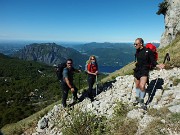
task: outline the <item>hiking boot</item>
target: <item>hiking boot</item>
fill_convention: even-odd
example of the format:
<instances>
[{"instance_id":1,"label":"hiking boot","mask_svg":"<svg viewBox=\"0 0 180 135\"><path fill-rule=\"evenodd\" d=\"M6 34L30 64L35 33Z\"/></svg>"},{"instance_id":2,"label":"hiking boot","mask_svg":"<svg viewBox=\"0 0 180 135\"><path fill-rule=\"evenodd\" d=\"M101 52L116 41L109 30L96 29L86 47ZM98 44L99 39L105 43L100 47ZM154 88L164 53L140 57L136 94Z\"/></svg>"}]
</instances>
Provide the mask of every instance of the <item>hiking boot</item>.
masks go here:
<instances>
[{"instance_id":1,"label":"hiking boot","mask_svg":"<svg viewBox=\"0 0 180 135\"><path fill-rule=\"evenodd\" d=\"M77 101L79 100L73 99L71 103L71 104L75 104L79 102Z\"/></svg>"},{"instance_id":2,"label":"hiking boot","mask_svg":"<svg viewBox=\"0 0 180 135\"><path fill-rule=\"evenodd\" d=\"M133 104L134 106L138 105L139 101L139 97L135 97L135 101L134 99Z\"/></svg>"},{"instance_id":3,"label":"hiking boot","mask_svg":"<svg viewBox=\"0 0 180 135\"><path fill-rule=\"evenodd\" d=\"M94 100L94 98L90 98L91 102L95 101Z\"/></svg>"}]
</instances>

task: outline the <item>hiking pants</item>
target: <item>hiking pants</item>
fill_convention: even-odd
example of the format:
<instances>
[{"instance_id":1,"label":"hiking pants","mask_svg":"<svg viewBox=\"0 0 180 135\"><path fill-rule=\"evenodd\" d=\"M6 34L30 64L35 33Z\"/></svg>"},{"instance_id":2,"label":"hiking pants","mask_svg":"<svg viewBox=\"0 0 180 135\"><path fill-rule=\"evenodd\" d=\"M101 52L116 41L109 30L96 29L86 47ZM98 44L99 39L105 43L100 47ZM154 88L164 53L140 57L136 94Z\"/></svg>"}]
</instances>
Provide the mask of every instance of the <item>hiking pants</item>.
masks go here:
<instances>
[{"instance_id":1,"label":"hiking pants","mask_svg":"<svg viewBox=\"0 0 180 135\"><path fill-rule=\"evenodd\" d=\"M68 93L70 89L66 83L64 82L62 82L62 103L63 107L66 107L67 105L66 101L68 96ZM73 99L77 100L78 99L77 94L78 89L75 87L74 86Z\"/></svg>"},{"instance_id":2,"label":"hiking pants","mask_svg":"<svg viewBox=\"0 0 180 135\"><path fill-rule=\"evenodd\" d=\"M93 86L95 82L96 76L94 75L88 75L88 81L87 79L89 88L88 91L88 97L91 99L93 99Z\"/></svg>"}]
</instances>

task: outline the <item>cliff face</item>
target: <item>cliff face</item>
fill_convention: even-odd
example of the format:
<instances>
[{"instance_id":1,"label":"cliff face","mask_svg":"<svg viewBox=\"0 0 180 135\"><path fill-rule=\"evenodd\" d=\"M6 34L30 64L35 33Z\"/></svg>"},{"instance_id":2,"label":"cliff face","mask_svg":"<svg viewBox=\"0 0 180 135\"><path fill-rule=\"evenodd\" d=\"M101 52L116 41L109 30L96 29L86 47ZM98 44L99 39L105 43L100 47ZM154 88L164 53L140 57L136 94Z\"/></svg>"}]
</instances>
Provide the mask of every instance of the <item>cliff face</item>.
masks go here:
<instances>
[{"instance_id":1,"label":"cliff face","mask_svg":"<svg viewBox=\"0 0 180 135\"><path fill-rule=\"evenodd\" d=\"M164 15L165 27L165 31L162 35L160 45L160 47L164 47L171 43L173 39L174 40L176 36L176 35L180 30L180 0L165 0L166 3L167 1L167 9L165 14Z\"/></svg>"}]
</instances>

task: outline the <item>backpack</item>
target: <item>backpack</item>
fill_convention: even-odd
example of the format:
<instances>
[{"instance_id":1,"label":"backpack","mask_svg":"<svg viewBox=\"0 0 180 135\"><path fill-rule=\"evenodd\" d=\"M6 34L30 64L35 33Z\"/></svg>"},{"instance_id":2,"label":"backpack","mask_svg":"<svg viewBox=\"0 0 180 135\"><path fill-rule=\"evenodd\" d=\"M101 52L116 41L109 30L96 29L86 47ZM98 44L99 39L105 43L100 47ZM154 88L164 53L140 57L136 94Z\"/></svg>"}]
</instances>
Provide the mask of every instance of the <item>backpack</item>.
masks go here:
<instances>
[{"instance_id":1,"label":"backpack","mask_svg":"<svg viewBox=\"0 0 180 135\"><path fill-rule=\"evenodd\" d=\"M154 56L154 58L157 62L158 58L158 55L156 46L151 43L147 43L145 47L148 49L149 49L153 52ZM149 63L148 67L149 65L149 69L153 69L152 63ZM148 54L148 51L147 52Z\"/></svg>"},{"instance_id":2,"label":"backpack","mask_svg":"<svg viewBox=\"0 0 180 135\"><path fill-rule=\"evenodd\" d=\"M94 69L95 67L95 70L98 70L98 66L96 62L94 63L90 63L90 71L91 73ZM86 67L88 72L88 67L89 63L88 62Z\"/></svg>"},{"instance_id":3,"label":"backpack","mask_svg":"<svg viewBox=\"0 0 180 135\"><path fill-rule=\"evenodd\" d=\"M66 66L66 63L65 62L63 63L58 64L58 66L56 68L56 73L58 80L62 80L63 76L62 72L63 74L63 70Z\"/></svg>"}]
</instances>

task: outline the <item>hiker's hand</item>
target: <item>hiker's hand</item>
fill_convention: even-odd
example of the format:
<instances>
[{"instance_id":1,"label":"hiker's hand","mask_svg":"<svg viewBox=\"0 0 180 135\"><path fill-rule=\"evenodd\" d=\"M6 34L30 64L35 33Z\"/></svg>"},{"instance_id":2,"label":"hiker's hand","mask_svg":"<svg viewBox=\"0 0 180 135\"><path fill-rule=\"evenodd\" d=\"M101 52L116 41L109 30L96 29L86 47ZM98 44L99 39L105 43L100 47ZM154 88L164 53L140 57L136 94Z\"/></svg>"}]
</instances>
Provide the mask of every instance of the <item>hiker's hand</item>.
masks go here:
<instances>
[{"instance_id":1,"label":"hiker's hand","mask_svg":"<svg viewBox=\"0 0 180 135\"><path fill-rule=\"evenodd\" d=\"M74 92L74 88L71 88L71 92Z\"/></svg>"},{"instance_id":2,"label":"hiker's hand","mask_svg":"<svg viewBox=\"0 0 180 135\"><path fill-rule=\"evenodd\" d=\"M95 74L96 76L98 73L98 71L96 71Z\"/></svg>"},{"instance_id":3,"label":"hiker's hand","mask_svg":"<svg viewBox=\"0 0 180 135\"><path fill-rule=\"evenodd\" d=\"M79 70L77 71L80 73L83 71Z\"/></svg>"},{"instance_id":4,"label":"hiker's hand","mask_svg":"<svg viewBox=\"0 0 180 135\"><path fill-rule=\"evenodd\" d=\"M166 66L164 64L160 64L155 66L158 67L160 69L162 69Z\"/></svg>"}]
</instances>

